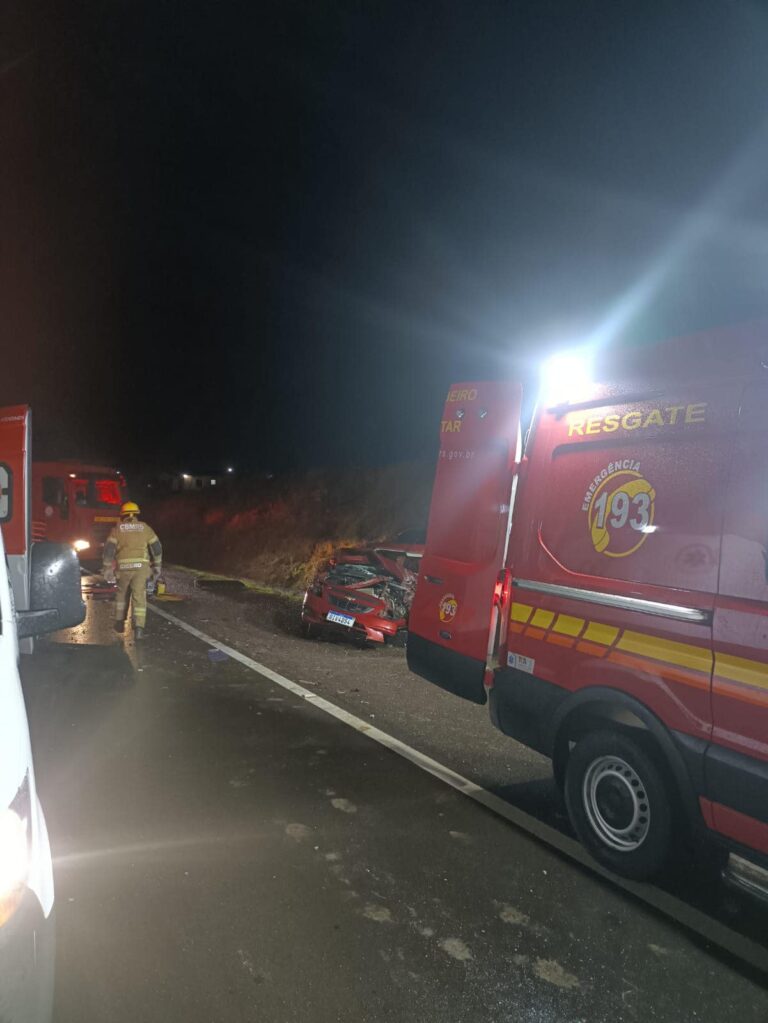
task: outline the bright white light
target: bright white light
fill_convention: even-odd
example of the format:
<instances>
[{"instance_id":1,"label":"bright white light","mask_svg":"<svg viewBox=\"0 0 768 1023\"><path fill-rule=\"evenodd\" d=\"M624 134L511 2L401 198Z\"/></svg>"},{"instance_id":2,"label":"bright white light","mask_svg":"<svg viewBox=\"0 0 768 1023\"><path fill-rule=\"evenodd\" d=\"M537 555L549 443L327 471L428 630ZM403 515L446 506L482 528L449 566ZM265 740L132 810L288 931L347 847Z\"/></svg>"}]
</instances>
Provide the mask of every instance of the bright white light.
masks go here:
<instances>
[{"instance_id":1,"label":"bright white light","mask_svg":"<svg viewBox=\"0 0 768 1023\"><path fill-rule=\"evenodd\" d=\"M76 473L69 473L69 477L73 479L77 478L76 477Z\"/></svg>"},{"instance_id":2,"label":"bright white light","mask_svg":"<svg viewBox=\"0 0 768 1023\"><path fill-rule=\"evenodd\" d=\"M90 548L90 542L84 539L76 539L72 545L76 551L80 552L86 550Z\"/></svg>"},{"instance_id":3,"label":"bright white light","mask_svg":"<svg viewBox=\"0 0 768 1023\"><path fill-rule=\"evenodd\" d=\"M592 380L590 358L583 352L564 352L551 357L543 364L541 379L541 400L546 407L557 405L584 398Z\"/></svg>"},{"instance_id":4,"label":"bright white light","mask_svg":"<svg viewBox=\"0 0 768 1023\"><path fill-rule=\"evenodd\" d=\"M233 473L234 470L233 467L228 467L227 470L228 473Z\"/></svg>"},{"instance_id":5,"label":"bright white light","mask_svg":"<svg viewBox=\"0 0 768 1023\"><path fill-rule=\"evenodd\" d=\"M187 480L191 478L190 474L184 473L183 472L182 477L183 479Z\"/></svg>"},{"instance_id":6,"label":"bright white light","mask_svg":"<svg viewBox=\"0 0 768 1023\"><path fill-rule=\"evenodd\" d=\"M29 868L27 826L27 821L23 819L11 808L0 811L0 903L9 896L25 882Z\"/></svg>"}]
</instances>

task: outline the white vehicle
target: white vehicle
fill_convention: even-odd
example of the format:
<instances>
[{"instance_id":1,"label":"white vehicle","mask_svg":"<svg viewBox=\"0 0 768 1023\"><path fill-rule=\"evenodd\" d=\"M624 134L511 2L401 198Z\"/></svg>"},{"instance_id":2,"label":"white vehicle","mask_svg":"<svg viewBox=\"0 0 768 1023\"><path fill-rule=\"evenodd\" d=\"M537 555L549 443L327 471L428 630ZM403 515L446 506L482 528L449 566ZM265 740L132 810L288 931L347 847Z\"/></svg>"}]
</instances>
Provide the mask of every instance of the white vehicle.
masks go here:
<instances>
[{"instance_id":1,"label":"white vehicle","mask_svg":"<svg viewBox=\"0 0 768 1023\"><path fill-rule=\"evenodd\" d=\"M0 1022L5 1023L48 1023L52 1013L54 964L53 889L52 860L44 815L38 799L26 712L18 668L20 641L30 643L33 636L80 623L86 611L80 595L78 558L69 546L47 543L28 545L28 474L24 471L28 452L28 413L21 431L17 419L2 418L4 413L17 411L1 409L0 414L0 596ZM14 589L19 590L24 603L14 599Z\"/></svg>"}]
</instances>

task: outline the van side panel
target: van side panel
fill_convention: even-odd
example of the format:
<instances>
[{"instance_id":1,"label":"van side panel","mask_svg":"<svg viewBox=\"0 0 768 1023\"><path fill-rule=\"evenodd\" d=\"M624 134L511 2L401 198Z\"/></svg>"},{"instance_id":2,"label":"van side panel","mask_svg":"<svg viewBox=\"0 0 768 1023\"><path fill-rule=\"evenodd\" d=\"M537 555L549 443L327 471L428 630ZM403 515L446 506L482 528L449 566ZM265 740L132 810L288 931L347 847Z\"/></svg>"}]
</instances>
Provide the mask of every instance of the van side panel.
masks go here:
<instances>
[{"instance_id":1,"label":"van side panel","mask_svg":"<svg viewBox=\"0 0 768 1023\"><path fill-rule=\"evenodd\" d=\"M687 754L701 761L712 730L711 692L713 660L711 621L717 589L724 497L731 448L734 441L741 388L740 384L679 383L641 394L603 387L593 400L576 408L543 410L528 450L528 473L516 511L508 560L514 580L506 647L501 650L502 667L573 694L592 687L623 692L647 708L670 732L693 738ZM514 674L504 679L508 701L515 701ZM492 702L502 705L506 699L500 691Z\"/></svg>"},{"instance_id":2,"label":"van side panel","mask_svg":"<svg viewBox=\"0 0 768 1023\"><path fill-rule=\"evenodd\" d=\"M668 622L654 615L590 605L563 596L551 597L518 588L515 592L508 635L506 665L545 683L560 686L564 696L593 686L620 690L643 704L670 729L707 740L711 732L710 692L712 661L709 624Z\"/></svg>"},{"instance_id":3,"label":"van side panel","mask_svg":"<svg viewBox=\"0 0 768 1023\"><path fill-rule=\"evenodd\" d=\"M763 851L768 853L768 448L766 441L768 418L768 385L760 381L746 387L741 405L740 426L727 487L719 591L714 618L715 664L713 686L713 744L706 759L707 792L713 803L714 828L747 845L756 833L762 835Z\"/></svg>"},{"instance_id":4,"label":"van side panel","mask_svg":"<svg viewBox=\"0 0 768 1023\"><path fill-rule=\"evenodd\" d=\"M516 575L521 576L521 560L533 579L615 590L655 600L660 589L703 595L710 608L717 585L724 492L727 482L729 453L736 427L741 387L706 384L683 386L648 398L605 396L576 409L544 411L540 417L529 453L530 465L523 494L516 510L512 537Z\"/></svg>"}]
</instances>

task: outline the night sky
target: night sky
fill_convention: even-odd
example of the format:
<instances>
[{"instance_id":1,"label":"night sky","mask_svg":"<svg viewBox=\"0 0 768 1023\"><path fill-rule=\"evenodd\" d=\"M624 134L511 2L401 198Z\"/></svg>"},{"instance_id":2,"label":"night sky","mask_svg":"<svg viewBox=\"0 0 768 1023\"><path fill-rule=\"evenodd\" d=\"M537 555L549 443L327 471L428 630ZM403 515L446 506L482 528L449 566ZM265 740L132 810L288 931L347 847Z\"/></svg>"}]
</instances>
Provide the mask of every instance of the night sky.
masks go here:
<instances>
[{"instance_id":1,"label":"night sky","mask_svg":"<svg viewBox=\"0 0 768 1023\"><path fill-rule=\"evenodd\" d=\"M755 3L445 2L196 2L192 0L105 0L60 4L24 0L3 5L0 21L0 298L3 359L0 402L28 401L34 406L37 453L98 458L131 469L281 468L391 462L427 456L435 446L441 399L451 381L520 374L528 378L546 350L588 341L609 345L621 337L650 339L768 314L768 7Z\"/></svg>"}]
</instances>

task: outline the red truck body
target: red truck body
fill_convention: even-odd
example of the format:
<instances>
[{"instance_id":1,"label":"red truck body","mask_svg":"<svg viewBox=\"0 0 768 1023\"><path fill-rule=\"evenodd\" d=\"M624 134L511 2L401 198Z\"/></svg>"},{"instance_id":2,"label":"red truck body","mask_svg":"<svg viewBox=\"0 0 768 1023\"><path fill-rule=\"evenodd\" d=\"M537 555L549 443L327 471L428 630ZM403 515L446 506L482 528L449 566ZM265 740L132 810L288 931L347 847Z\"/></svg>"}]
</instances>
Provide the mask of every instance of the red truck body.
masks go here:
<instances>
[{"instance_id":1,"label":"red truck body","mask_svg":"<svg viewBox=\"0 0 768 1023\"><path fill-rule=\"evenodd\" d=\"M648 876L665 863L685 821L688 834L701 830L756 861L768 861L768 366L765 331L745 329L713 333L599 360L603 383L589 384L556 405L538 407L521 458L519 443L520 388L513 384L459 384L450 390L441 426L441 448L424 555L410 621L408 656L411 669L471 702L489 703L492 720L499 729L552 758L576 831L602 863L629 876Z\"/></svg>"},{"instance_id":2,"label":"red truck body","mask_svg":"<svg viewBox=\"0 0 768 1023\"><path fill-rule=\"evenodd\" d=\"M93 560L101 558L104 543L113 525L119 521L119 508L126 498L124 477L115 470L107 467L67 461L42 462L34 461L32 465L32 539L67 543L74 546L82 560Z\"/></svg>"}]
</instances>

